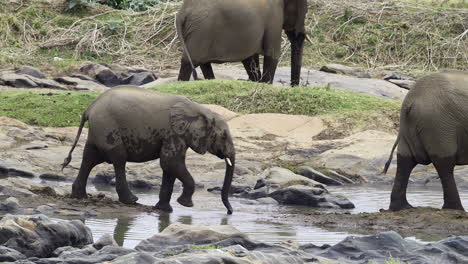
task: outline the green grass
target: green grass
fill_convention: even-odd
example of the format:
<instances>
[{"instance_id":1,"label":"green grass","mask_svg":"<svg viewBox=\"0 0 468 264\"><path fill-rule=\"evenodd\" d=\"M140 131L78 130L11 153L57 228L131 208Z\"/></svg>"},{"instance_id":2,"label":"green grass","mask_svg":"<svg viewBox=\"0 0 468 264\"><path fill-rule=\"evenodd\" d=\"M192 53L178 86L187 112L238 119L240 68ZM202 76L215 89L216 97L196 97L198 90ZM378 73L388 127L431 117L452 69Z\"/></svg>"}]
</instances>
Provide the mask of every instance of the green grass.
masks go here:
<instances>
[{"instance_id":1,"label":"green grass","mask_svg":"<svg viewBox=\"0 0 468 264\"><path fill-rule=\"evenodd\" d=\"M327 117L332 116L349 116L356 120L374 113L394 114L399 111L400 102L381 99L352 92L328 88L318 88L308 87L288 88L243 81L224 81L214 80L212 81L180 82L159 86L151 89L163 92L186 96L199 103L221 105L233 111L243 113L278 113ZM83 111L96 97L97 93L63 92L13 91L1 91L0 96L0 116L7 116L32 125L61 127L78 125Z\"/></svg>"},{"instance_id":2,"label":"green grass","mask_svg":"<svg viewBox=\"0 0 468 264\"><path fill-rule=\"evenodd\" d=\"M56 92L52 93L31 91L2 91L0 94L0 116L5 116L16 119L31 125L57 127L78 126L84 109L96 98L97 94L93 93L63 92Z\"/></svg>"}]
</instances>

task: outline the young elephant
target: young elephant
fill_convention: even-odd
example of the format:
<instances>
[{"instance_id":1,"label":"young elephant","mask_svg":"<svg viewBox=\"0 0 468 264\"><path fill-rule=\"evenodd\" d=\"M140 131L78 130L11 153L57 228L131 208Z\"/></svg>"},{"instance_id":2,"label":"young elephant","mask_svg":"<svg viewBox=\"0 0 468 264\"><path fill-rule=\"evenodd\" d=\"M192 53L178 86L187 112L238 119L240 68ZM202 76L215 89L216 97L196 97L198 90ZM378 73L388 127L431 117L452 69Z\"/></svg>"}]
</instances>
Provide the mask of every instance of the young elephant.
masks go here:
<instances>
[{"instance_id":1,"label":"young elephant","mask_svg":"<svg viewBox=\"0 0 468 264\"><path fill-rule=\"evenodd\" d=\"M228 126L222 117L185 97L161 93L130 86L124 86L109 90L99 96L87 109L83 114L77 136L68 156L64 161L63 168L71 162L71 155L78 141L85 122L89 120L89 130L82 161L78 176L73 183L71 197L81 199L87 197L86 190L86 182L92 168L101 163L106 162L113 164L116 177L116 189L120 201L124 203L135 203L138 198L131 193L126 180L125 171L125 162L144 162L160 158L160 164L163 170L163 177L159 196L160 200L155 207L165 211L172 211L170 200L175 179L179 179L183 185L183 192L177 201L181 204L189 207L193 206L192 200L195 184L185 165L186 152L189 147L199 154L209 152L226 161L226 171L221 196L229 215L233 212L228 199L228 195L232 180L235 162L235 150Z\"/></svg>"},{"instance_id":2,"label":"young elephant","mask_svg":"<svg viewBox=\"0 0 468 264\"><path fill-rule=\"evenodd\" d=\"M242 61L250 80L272 83L281 53L282 30L284 30L291 44L291 85L299 85L303 46L305 35L305 19L307 11L307 0L184 0L183 4L177 15L176 23L177 33L185 52L182 57L178 80L188 81L192 72L196 75L194 67L201 67L205 79L215 79L210 63L236 62ZM259 54L264 55L263 74L261 74L259 67Z\"/></svg>"},{"instance_id":3,"label":"young elephant","mask_svg":"<svg viewBox=\"0 0 468 264\"><path fill-rule=\"evenodd\" d=\"M464 210L460 200L453 173L455 165L468 165L468 72L455 71L431 74L418 80L415 85L408 93L403 103L400 114L400 131L384 169L385 174L390 164L394 150L398 144L397 159L397 171L391 195L390 210L395 211L413 207L407 202L406 191L409 177L414 167L418 164L426 165L433 163L438 173L443 187L444 199L443 209L451 209Z\"/></svg>"}]
</instances>

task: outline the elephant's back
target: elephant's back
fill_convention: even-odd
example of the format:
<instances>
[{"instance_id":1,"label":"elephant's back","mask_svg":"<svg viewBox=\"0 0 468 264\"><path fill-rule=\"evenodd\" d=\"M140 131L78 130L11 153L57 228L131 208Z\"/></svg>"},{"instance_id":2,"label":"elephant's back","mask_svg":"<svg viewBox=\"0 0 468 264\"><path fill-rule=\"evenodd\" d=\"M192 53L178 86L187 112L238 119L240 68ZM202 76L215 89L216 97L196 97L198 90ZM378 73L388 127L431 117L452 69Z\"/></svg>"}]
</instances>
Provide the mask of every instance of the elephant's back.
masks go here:
<instances>
[{"instance_id":1,"label":"elephant's back","mask_svg":"<svg viewBox=\"0 0 468 264\"><path fill-rule=\"evenodd\" d=\"M107 91L98 97L94 103L88 109L88 116L90 140L95 140L101 142L107 141L106 137L117 133L122 134L130 134L137 138L149 138L154 131L166 127L169 120L169 115L168 113L170 106L181 100L182 97L146 90L141 88L129 87L118 87Z\"/></svg>"}]
</instances>

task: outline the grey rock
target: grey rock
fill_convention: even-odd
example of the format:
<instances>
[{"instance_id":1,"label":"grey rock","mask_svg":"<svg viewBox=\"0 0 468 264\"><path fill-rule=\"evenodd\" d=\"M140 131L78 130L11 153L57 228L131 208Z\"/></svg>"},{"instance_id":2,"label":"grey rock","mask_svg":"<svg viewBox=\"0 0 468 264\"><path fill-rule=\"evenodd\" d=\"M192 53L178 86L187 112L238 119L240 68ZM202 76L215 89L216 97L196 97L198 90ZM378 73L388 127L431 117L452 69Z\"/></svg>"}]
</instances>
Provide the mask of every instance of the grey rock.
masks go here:
<instances>
[{"instance_id":1,"label":"grey rock","mask_svg":"<svg viewBox=\"0 0 468 264\"><path fill-rule=\"evenodd\" d=\"M82 74L76 73L69 76L75 78L82 80L96 82L96 80L95 80L89 76Z\"/></svg>"},{"instance_id":2,"label":"grey rock","mask_svg":"<svg viewBox=\"0 0 468 264\"><path fill-rule=\"evenodd\" d=\"M90 229L84 225L81 221L76 220L68 221L53 221L43 215L24 216L12 215L6 215L0 221L0 245L14 249L28 257L49 257L55 249L65 246L73 246L77 247L92 243L92 235Z\"/></svg>"},{"instance_id":3,"label":"grey rock","mask_svg":"<svg viewBox=\"0 0 468 264\"><path fill-rule=\"evenodd\" d=\"M416 79L416 78L411 76L395 72L388 72L383 78L383 79L388 81L391 80L408 80L415 81Z\"/></svg>"},{"instance_id":4,"label":"grey rock","mask_svg":"<svg viewBox=\"0 0 468 264\"><path fill-rule=\"evenodd\" d=\"M153 189L159 186L152 183L146 180L138 179L134 179L136 180L131 180L128 182L129 186L134 187L132 188L147 189Z\"/></svg>"},{"instance_id":5,"label":"grey rock","mask_svg":"<svg viewBox=\"0 0 468 264\"><path fill-rule=\"evenodd\" d=\"M73 89L83 91L99 92L103 92L109 89L109 88L94 81L88 80L84 80L80 78L74 77L60 77L55 79L57 81L64 84L73 86Z\"/></svg>"},{"instance_id":6,"label":"grey rock","mask_svg":"<svg viewBox=\"0 0 468 264\"><path fill-rule=\"evenodd\" d=\"M0 211L6 212L10 212L18 210L20 207L18 199L17 199L14 197L10 197L5 200L6 201L0 202Z\"/></svg>"},{"instance_id":7,"label":"grey rock","mask_svg":"<svg viewBox=\"0 0 468 264\"><path fill-rule=\"evenodd\" d=\"M333 170L329 170L328 172L334 177L340 179L342 182L350 184L356 184L356 182L343 175L342 175L337 172Z\"/></svg>"},{"instance_id":8,"label":"grey rock","mask_svg":"<svg viewBox=\"0 0 468 264\"><path fill-rule=\"evenodd\" d=\"M355 207L348 199L344 198L337 197L329 193L325 190L320 188L313 188L299 185L289 186L289 187L280 189L268 195L277 201L281 204L292 205L302 205L312 207L323 208L350 209Z\"/></svg>"},{"instance_id":9,"label":"grey rock","mask_svg":"<svg viewBox=\"0 0 468 264\"><path fill-rule=\"evenodd\" d=\"M163 260L159 259L158 259L147 253L143 252L135 252L117 258L112 261L113 264L151 264L156 263ZM168 263L167 259L165 263Z\"/></svg>"},{"instance_id":10,"label":"grey rock","mask_svg":"<svg viewBox=\"0 0 468 264\"><path fill-rule=\"evenodd\" d=\"M351 263L367 263L370 261L381 262L385 262L390 258L398 259L402 263L413 263L420 264L443 263L451 264L462 263L468 263L468 236L455 236L433 243L423 244L416 241L402 238L398 233L391 231L374 235L361 237L349 236L341 242L335 245L323 250L317 248L305 249L311 253L331 259L335 259L345 261Z\"/></svg>"},{"instance_id":11,"label":"grey rock","mask_svg":"<svg viewBox=\"0 0 468 264\"><path fill-rule=\"evenodd\" d=\"M304 176L308 178L327 185L342 185L342 183L329 177L314 169L310 167L306 166L302 166L298 168L300 172L300 175Z\"/></svg>"},{"instance_id":12,"label":"grey rock","mask_svg":"<svg viewBox=\"0 0 468 264\"><path fill-rule=\"evenodd\" d=\"M240 194L241 199L242 198L251 199L258 199L268 197L268 194L267 187L263 187L263 188L258 189Z\"/></svg>"},{"instance_id":13,"label":"grey rock","mask_svg":"<svg viewBox=\"0 0 468 264\"><path fill-rule=\"evenodd\" d=\"M110 185L112 180L116 177L115 176L113 173L109 172L104 172L100 171L102 172L98 172L94 178L92 179L92 183L97 184L103 184Z\"/></svg>"},{"instance_id":14,"label":"grey rock","mask_svg":"<svg viewBox=\"0 0 468 264\"><path fill-rule=\"evenodd\" d=\"M330 64L320 67L320 71L337 74L340 74L352 76L360 78L371 78L371 75L367 72L366 72L361 68L351 67L339 64Z\"/></svg>"},{"instance_id":15,"label":"grey rock","mask_svg":"<svg viewBox=\"0 0 468 264\"><path fill-rule=\"evenodd\" d=\"M29 66L22 66L15 71L15 73L20 74L32 76L41 79L45 79L46 77L46 75L36 68Z\"/></svg>"},{"instance_id":16,"label":"grey rock","mask_svg":"<svg viewBox=\"0 0 468 264\"><path fill-rule=\"evenodd\" d=\"M279 204L276 200L270 197L263 197L265 198L260 198L255 200L260 204L271 205L275 205Z\"/></svg>"},{"instance_id":17,"label":"grey rock","mask_svg":"<svg viewBox=\"0 0 468 264\"><path fill-rule=\"evenodd\" d=\"M234 170L234 174L238 175L242 175L251 174L252 172L248 169L244 167L237 164L236 165Z\"/></svg>"},{"instance_id":18,"label":"grey rock","mask_svg":"<svg viewBox=\"0 0 468 264\"><path fill-rule=\"evenodd\" d=\"M51 255L53 257L57 257L61 255L63 253L67 251L73 251L78 249L71 246L63 246L65 247L60 247L54 250Z\"/></svg>"},{"instance_id":19,"label":"grey rock","mask_svg":"<svg viewBox=\"0 0 468 264\"><path fill-rule=\"evenodd\" d=\"M254 190L261 188L265 186L266 186L266 181L264 179L261 179L257 180L257 181L254 187Z\"/></svg>"},{"instance_id":20,"label":"grey rock","mask_svg":"<svg viewBox=\"0 0 468 264\"><path fill-rule=\"evenodd\" d=\"M39 178L44 180L61 181L65 181L69 180L68 178L63 175L60 175L52 173L44 173L39 176Z\"/></svg>"},{"instance_id":21,"label":"grey rock","mask_svg":"<svg viewBox=\"0 0 468 264\"><path fill-rule=\"evenodd\" d=\"M302 185L312 187L320 188L324 188L324 186L318 182L307 178L301 175L296 174L293 172L287 169L279 167L273 167L266 170L262 173L263 178L265 181L267 186L271 187L273 189L285 187L293 185Z\"/></svg>"},{"instance_id":22,"label":"grey rock","mask_svg":"<svg viewBox=\"0 0 468 264\"><path fill-rule=\"evenodd\" d=\"M148 239L142 241L134 248L138 251L153 252L165 251L168 247L175 246L187 245L196 244L194 245L213 243L238 235L242 235L238 230L233 227L228 225L210 226L176 224L172 224L160 233L155 235Z\"/></svg>"},{"instance_id":23,"label":"grey rock","mask_svg":"<svg viewBox=\"0 0 468 264\"><path fill-rule=\"evenodd\" d=\"M13 262L19 260L23 260L27 258L26 256L16 250L7 247L1 246L0 247L0 263Z\"/></svg>"},{"instance_id":24,"label":"grey rock","mask_svg":"<svg viewBox=\"0 0 468 264\"><path fill-rule=\"evenodd\" d=\"M148 71L145 71L141 72L137 72L133 73L128 77L126 79L122 80L122 84L136 85L137 86L144 85L152 82L158 79L155 73Z\"/></svg>"},{"instance_id":25,"label":"grey rock","mask_svg":"<svg viewBox=\"0 0 468 264\"><path fill-rule=\"evenodd\" d=\"M123 82L121 75L108 68L106 69L100 69L100 70L96 72L96 80L100 82L102 84L108 87L114 87L122 84Z\"/></svg>"},{"instance_id":26,"label":"grey rock","mask_svg":"<svg viewBox=\"0 0 468 264\"><path fill-rule=\"evenodd\" d=\"M103 234L92 246L98 250L102 249L105 246L118 246L118 245L114 238L109 234Z\"/></svg>"},{"instance_id":27,"label":"grey rock","mask_svg":"<svg viewBox=\"0 0 468 264\"><path fill-rule=\"evenodd\" d=\"M37 84L33 81L28 76L16 74L17 73L7 72L0 72L0 81L5 85L14 87L19 88L37 88L40 86Z\"/></svg>"},{"instance_id":28,"label":"grey rock","mask_svg":"<svg viewBox=\"0 0 468 264\"><path fill-rule=\"evenodd\" d=\"M409 90L413 87L416 82L417 81L409 80L400 80L391 79L387 81L399 86L400 87Z\"/></svg>"},{"instance_id":29,"label":"grey rock","mask_svg":"<svg viewBox=\"0 0 468 264\"><path fill-rule=\"evenodd\" d=\"M30 172L17 169L13 168L9 168L8 171L7 175L15 177L14 176L30 178L34 178L35 176L34 174Z\"/></svg>"}]
</instances>

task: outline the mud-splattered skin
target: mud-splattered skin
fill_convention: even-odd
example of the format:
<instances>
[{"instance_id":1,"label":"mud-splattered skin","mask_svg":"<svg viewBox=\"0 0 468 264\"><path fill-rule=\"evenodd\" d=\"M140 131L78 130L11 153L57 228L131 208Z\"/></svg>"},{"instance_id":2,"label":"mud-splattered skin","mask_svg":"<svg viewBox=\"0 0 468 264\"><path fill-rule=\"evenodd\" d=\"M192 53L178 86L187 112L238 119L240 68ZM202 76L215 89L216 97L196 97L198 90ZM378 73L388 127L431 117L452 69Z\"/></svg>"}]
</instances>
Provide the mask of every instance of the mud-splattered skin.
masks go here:
<instances>
[{"instance_id":1,"label":"mud-splattered skin","mask_svg":"<svg viewBox=\"0 0 468 264\"><path fill-rule=\"evenodd\" d=\"M410 173L418 163L426 165L432 162L438 173L443 187L444 197L443 209L453 209L464 210L460 200L453 173L454 165L468 165L468 72L455 71L432 74L419 79L407 95L402 105L400 116L400 131L392 153L398 143L397 162L397 171L391 196L390 209L395 211L411 207L406 198L406 190ZM386 171L391 160L391 156L384 169Z\"/></svg>"},{"instance_id":2,"label":"mud-splattered skin","mask_svg":"<svg viewBox=\"0 0 468 264\"><path fill-rule=\"evenodd\" d=\"M124 86L109 90L98 97L88 108L84 114L78 137L85 120L89 121L89 128L88 137L79 174L73 185L72 198L86 198L86 182L91 169L98 164L105 162L113 164L116 176L116 188L120 201L126 203L134 203L138 199L130 192L125 176L125 162L144 162L160 158L160 163L163 170L163 180L160 193L160 200L156 207L162 210L173 211L169 203L175 179L179 179L183 184L183 194L177 199L180 204L187 206L193 206L192 200L195 184L185 165L185 154L189 147L199 154L209 152L223 159L227 158L226 165L226 172L222 196L229 213L233 213L227 197L232 179L235 159L235 152L228 126L221 116L184 97L161 93L130 86ZM69 164L70 155L63 164Z\"/></svg>"}]
</instances>

